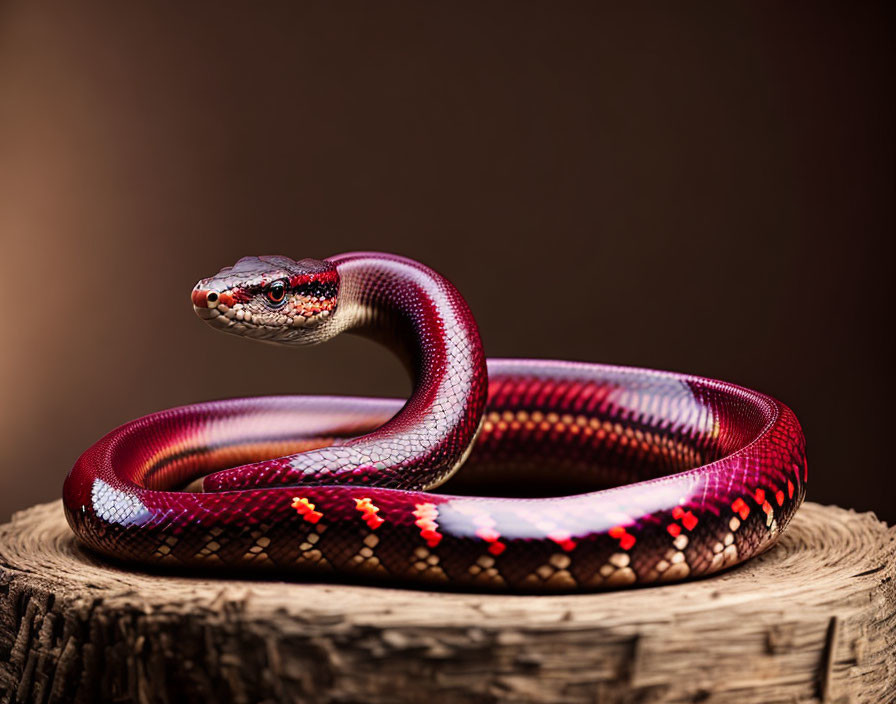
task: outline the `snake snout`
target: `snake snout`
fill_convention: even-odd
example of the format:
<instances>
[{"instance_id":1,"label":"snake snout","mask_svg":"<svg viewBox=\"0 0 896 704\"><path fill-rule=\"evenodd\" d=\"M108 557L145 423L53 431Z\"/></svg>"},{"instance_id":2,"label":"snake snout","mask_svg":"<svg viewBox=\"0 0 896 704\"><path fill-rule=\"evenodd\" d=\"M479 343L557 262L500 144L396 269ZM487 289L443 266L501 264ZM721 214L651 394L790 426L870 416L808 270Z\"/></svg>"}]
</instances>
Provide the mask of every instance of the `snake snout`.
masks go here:
<instances>
[{"instance_id":1,"label":"snake snout","mask_svg":"<svg viewBox=\"0 0 896 704\"><path fill-rule=\"evenodd\" d=\"M215 304L217 302L218 296L217 292L209 290L197 285L191 293L191 300L195 308L210 308L209 303Z\"/></svg>"},{"instance_id":2,"label":"snake snout","mask_svg":"<svg viewBox=\"0 0 896 704\"><path fill-rule=\"evenodd\" d=\"M210 287L204 286L202 281L191 291L191 300L195 311L200 318L215 323L219 318L222 323L227 320L226 316L232 305L232 298L228 293L218 291Z\"/></svg>"},{"instance_id":3,"label":"snake snout","mask_svg":"<svg viewBox=\"0 0 896 704\"><path fill-rule=\"evenodd\" d=\"M209 287L203 286L201 282L192 290L191 299L194 306L198 309L207 308L207 309L224 308L231 308L234 303L234 298L228 291L222 292Z\"/></svg>"}]
</instances>

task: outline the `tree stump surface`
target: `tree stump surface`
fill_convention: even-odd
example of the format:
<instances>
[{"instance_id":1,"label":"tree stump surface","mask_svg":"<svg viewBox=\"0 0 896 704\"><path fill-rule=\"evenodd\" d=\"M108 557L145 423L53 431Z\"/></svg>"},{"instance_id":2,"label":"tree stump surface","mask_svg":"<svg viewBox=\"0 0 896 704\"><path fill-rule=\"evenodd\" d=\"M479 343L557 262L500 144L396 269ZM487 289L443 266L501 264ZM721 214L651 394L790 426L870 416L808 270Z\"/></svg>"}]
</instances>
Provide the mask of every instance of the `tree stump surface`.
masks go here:
<instances>
[{"instance_id":1,"label":"tree stump surface","mask_svg":"<svg viewBox=\"0 0 896 704\"><path fill-rule=\"evenodd\" d=\"M642 702L865 702L876 704L896 701L896 531L867 514L807 503L777 545L766 554L723 574L695 582L622 591L558 596L529 596L438 592L373 586L152 574L105 562L79 547L65 522L60 501L20 512L0 528L0 700L7 702L107 701L124 702L425 702Z\"/></svg>"}]
</instances>

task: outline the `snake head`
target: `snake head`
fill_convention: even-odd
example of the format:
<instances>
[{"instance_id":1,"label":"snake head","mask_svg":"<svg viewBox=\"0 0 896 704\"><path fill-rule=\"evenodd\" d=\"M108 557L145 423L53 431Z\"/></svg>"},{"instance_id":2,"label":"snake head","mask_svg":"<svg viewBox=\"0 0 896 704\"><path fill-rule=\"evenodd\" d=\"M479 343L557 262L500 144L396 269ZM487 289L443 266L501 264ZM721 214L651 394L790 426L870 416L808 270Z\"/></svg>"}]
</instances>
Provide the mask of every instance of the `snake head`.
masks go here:
<instances>
[{"instance_id":1,"label":"snake head","mask_svg":"<svg viewBox=\"0 0 896 704\"><path fill-rule=\"evenodd\" d=\"M234 266L224 268L214 276L200 280L193 289L191 297L195 312L214 327L236 334L277 342L305 344L321 341L332 334L327 328L336 310L339 285L339 277L335 265L327 261L311 259L294 260L283 256L242 257Z\"/></svg>"}]
</instances>

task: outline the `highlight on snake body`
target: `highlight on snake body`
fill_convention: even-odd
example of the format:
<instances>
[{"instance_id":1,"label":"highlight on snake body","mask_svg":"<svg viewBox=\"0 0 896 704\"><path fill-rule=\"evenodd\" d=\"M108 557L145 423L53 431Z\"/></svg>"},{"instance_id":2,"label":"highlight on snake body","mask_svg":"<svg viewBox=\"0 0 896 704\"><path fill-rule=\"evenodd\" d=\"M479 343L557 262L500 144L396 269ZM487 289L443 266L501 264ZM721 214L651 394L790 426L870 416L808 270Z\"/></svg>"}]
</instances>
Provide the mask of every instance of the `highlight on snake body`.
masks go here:
<instances>
[{"instance_id":1,"label":"highlight on snake body","mask_svg":"<svg viewBox=\"0 0 896 704\"><path fill-rule=\"evenodd\" d=\"M539 592L590 590L687 579L727 569L773 546L804 498L807 476L804 438L794 413L772 397L726 382L684 374L584 362L485 358L475 320L462 296L448 280L421 263L390 254L357 251L320 260L269 256L247 257L196 284L190 296L197 316L223 332L284 345L318 344L342 332L364 336L389 346L405 364L414 382L408 400L292 395L204 402L158 412L121 425L88 449L75 464L64 483L64 511L77 538L91 550L138 565L269 571L299 579L345 578L469 589Z\"/></svg>"}]
</instances>

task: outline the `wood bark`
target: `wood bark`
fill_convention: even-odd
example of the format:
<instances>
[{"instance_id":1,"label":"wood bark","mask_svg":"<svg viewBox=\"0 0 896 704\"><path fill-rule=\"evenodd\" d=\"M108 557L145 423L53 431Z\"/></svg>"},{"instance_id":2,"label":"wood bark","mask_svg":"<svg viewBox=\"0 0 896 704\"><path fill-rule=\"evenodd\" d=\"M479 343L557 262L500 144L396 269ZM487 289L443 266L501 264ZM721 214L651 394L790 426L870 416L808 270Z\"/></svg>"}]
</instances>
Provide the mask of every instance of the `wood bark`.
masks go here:
<instances>
[{"instance_id":1,"label":"wood bark","mask_svg":"<svg viewBox=\"0 0 896 704\"><path fill-rule=\"evenodd\" d=\"M103 561L78 546L65 523L59 501L20 512L0 528L0 702L276 702L564 702L791 702L896 702L896 532L872 516L810 503L803 506L778 545L762 556L724 574L695 582L615 592L553 596L524 596L437 592L346 584L305 583L146 573Z\"/></svg>"}]
</instances>

